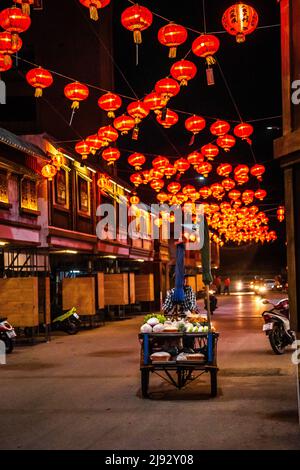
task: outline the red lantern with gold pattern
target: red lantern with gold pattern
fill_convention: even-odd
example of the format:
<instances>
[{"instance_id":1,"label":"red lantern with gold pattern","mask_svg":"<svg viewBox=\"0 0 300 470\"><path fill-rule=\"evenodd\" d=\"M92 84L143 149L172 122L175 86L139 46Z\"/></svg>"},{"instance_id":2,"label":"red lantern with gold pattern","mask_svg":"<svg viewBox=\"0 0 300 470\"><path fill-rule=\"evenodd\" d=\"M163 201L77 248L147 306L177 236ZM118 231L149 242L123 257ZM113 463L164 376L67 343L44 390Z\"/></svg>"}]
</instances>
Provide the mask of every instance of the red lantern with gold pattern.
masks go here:
<instances>
[{"instance_id":1,"label":"red lantern with gold pattern","mask_svg":"<svg viewBox=\"0 0 300 470\"><path fill-rule=\"evenodd\" d=\"M219 49L220 45L220 41L216 36L207 34L203 34L194 40L192 46L192 50L195 55L206 59L208 65L212 65L216 62L213 56Z\"/></svg>"},{"instance_id":2,"label":"red lantern with gold pattern","mask_svg":"<svg viewBox=\"0 0 300 470\"><path fill-rule=\"evenodd\" d=\"M86 142L90 147L91 153L94 154L98 151L96 150L100 150L103 145L103 143L101 139L99 138L98 134L93 134L86 138Z\"/></svg>"},{"instance_id":3,"label":"red lantern with gold pattern","mask_svg":"<svg viewBox=\"0 0 300 470\"><path fill-rule=\"evenodd\" d=\"M177 54L177 47L183 44L187 40L188 34L186 28L180 25L174 23L170 23L159 29L158 35L158 39L161 44L170 48L169 53L169 58L175 58Z\"/></svg>"},{"instance_id":4,"label":"red lantern with gold pattern","mask_svg":"<svg viewBox=\"0 0 300 470\"><path fill-rule=\"evenodd\" d=\"M227 178L222 181L222 185L226 191L230 191L235 188L236 184L235 181L230 178Z\"/></svg>"},{"instance_id":5,"label":"red lantern with gold pattern","mask_svg":"<svg viewBox=\"0 0 300 470\"><path fill-rule=\"evenodd\" d=\"M11 57L8 55L6 55L0 54L0 72L5 72L11 69L13 64Z\"/></svg>"},{"instance_id":6,"label":"red lantern with gold pattern","mask_svg":"<svg viewBox=\"0 0 300 470\"><path fill-rule=\"evenodd\" d=\"M135 121L133 117L124 114L120 116L116 118L115 117L113 124L116 129L121 132L121 136L122 135L128 134L129 131L133 129L135 125Z\"/></svg>"},{"instance_id":7,"label":"red lantern with gold pattern","mask_svg":"<svg viewBox=\"0 0 300 470\"><path fill-rule=\"evenodd\" d=\"M165 175L167 179L169 179L177 173L177 171L175 167L172 165L170 164L166 166L164 170L164 175Z\"/></svg>"},{"instance_id":8,"label":"red lantern with gold pattern","mask_svg":"<svg viewBox=\"0 0 300 470\"><path fill-rule=\"evenodd\" d=\"M113 142L115 142L118 138L119 134L118 133L113 127L109 125L110 126L104 126L100 128L99 127L98 134L99 138L103 141L103 145L108 145Z\"/></svg>"},{"instance_id":9,"label":"red lantern with gold pattern","mask_svg":"<svg viewBox=\"0 0 300 470\"><path fill-rule=\"evenodd\" d=\"M171 127L177 123L179 119L179 117L177 113L169 109L167 109L166 113L160 113L156 118L157 122L165 128L167 128L167 129Z\"/></svg>"},{"instance_id":10,"label":"red lantern with gold pattern","mask_svg":"<svg viewBox=\"0 0 300 470\"><path fill-rule=\"evenodd\" d=\"M24 32L29 29L31 24L31 20L29 15L24 14L20 8L13 7L5 9L0 12L0 26L8 32L12 33L12 40L13 48L18 42L18 34Z\"/></svg>"},{"instance_id":11,"label":"red lantern with gold pattern","mask_svg":"<svg viewBox=\"0 0 300 470\"><path fill-rule=\"evenodd\" d=\"M143 181L142 179L143 184L147 184L151 181L152 177L151 172L150 170L144 170L142 173Z\"/></svg>"},{"instance_id":12,"label":"red lantern with gold pattern","mask_svg":"<svg viewBox=\"0 0 300 470\"><path fill-rule=\"evenodd\" d=\"M89 8L90 14L90 18L96 22L99 18L98 10L107 6L110 2L110 0L79 0L82 5L88 8Z\"/></svg>"},{"instance_id":13,"label":"red lantern with gold pattern","mask_svg":"<svg viewBox=\"0 0 300 470\"><path fill-rule=\"evenodd\" d=\"M114 93L108 92L99 98L98 102L98 106L102 109L107 112L109 118L115 118L115 116L114 112L120 108L122 104L122 100L118 95Z\"/></svg>"},{"instance_id":14,"label":"red lantern with gold pattern","mask_svg":"<svg viewBox=\"0 0 300 470\"><path fill-rule=\"evenodd\" d=\"M231 165L227 163L222 163L224 164L220 164L217 168L217 174L220 176L227 178L230 174L232 171L232 165Z\"/></svg>"},{"instance_id":15,"label":"red lantern with gold pattern","mask_svg":"<svg viewBox=\"0 0 300 470\"><path fill-rule=\"evenodd\" d=\"M175 161L174 166L179 173L182 174L186 172L190 167L190 164L186 159L182 158Z\"/></svg>"},{"instance_id":16,"label":"red lantern with gold pattern","mask_svg":"<svg viewBox=\"0 0 300 470\"><path fill-rule=\"evenodd\" d=\"M255 192L255 198L262 201L263 200L266 198L267 194L266 190L260 189Z\"/></svg>"},{"instance_id":17,"label":"red lantern with gold pattern","mask_svg":"<svg viewBox=\"0 0 300 470\"><path fill-rule=\"evenodd\" d=\"M157 195L157 200L162 204L164 204L167 200L168 202L169 197L167 193L162 192L158 194Z\"/></svg>"},{"instance_id":18,"label":"red lantern with gold pattern","mask_svg":"<svg viewBox=\"0 0 300 470\"><path fill-rule=\"evenodd\" d=\"M250 138L249 138L253 133L254 129L252 125L247 123L241 123L234 127L234 133L235 135L243 140L246 140L250 145L252 142Z\"/></svg>"},{"instance_id":19,"label":"red lantern with gold pattern","mask_svg":"<svg viewBox=\"0 0 300 470\"><path fill-rule=\"evenodd\" d=\"M162 172L166 169L169 164L169 159L163 156L158 156L152 161L152 165L154 169Z\"/></svg>"},{"instance_id":20,"label":"red lantern with gold pattern","mask_svg":"<svg viewBox=\"0 0 300 470\"><path fill-rule=\"evenodd\" d=\"M215 136L222 136L226 134L230 131L230 124L226 121L221 120L217 120L216 122L211 125L210 129L211 133Z\"/></svg>"},{"instance_id":21,"label":"red lantern with gold pattern","mask_svg":"<svg viewBox=\"0 0 300 470\"><path fill-rule=\"evenodd\" d=\"M285 219L285 207L283 206L279 206L277 210L277 219L280 221L278 222L283 222Z\"/></svg>"},{"instance_id":22,"label":"red lantern with gold pattern","mask_svg":"<svg viewBox=\"0 0 300 470\"><path fill-rule=\"evenodd\" d=\"M239 2L232 6L227 9L224 14L222 19L222 23L225 30L230 34L236 36L236 41L239 43L245 42L246 36L254 32L257 27L259 19L256 10L252 7L244 3Z\"/></svg>"},{"instance_id":23,"label":"red lantern with gold pattern","mask_svg":"<svg viewBox=\"0 0 300 470\"><path fill-rule=\"evenodd\" d=\"M212 144L206 144L208 145L204 145L201 149L202 154L209 160L214 160L214 158L218 156L219 152L219 148L216 145Z\"/></svg>"},{"instance_id":24,"label":"red lantern with gold pattern","mask_svg":"<svg viewBox=\"0 0 300 470\"><path fill-rule=\"evenodd\" d=\"M173 182L169 184L167 188L170 193L172 194L176 194L180 191L181 187L181 184L177 182Z\"/></svg>"},{"instance_id":25,"label":"red lantern with gold pattern","mask_svg":"<svg viewBox=\"0 0 300 470\"><path fill-rule=\"evenodd\" d=\"M261 181L262 181L262 176L265 172L265 166L260 164L255 164L250 170L251 175L257 177L258 180Z\"/></svg>"},{"instance_id":26,"label":"red lantern with gold pattern","mask_svg":"<svg viewBox=\"0 0 300 470\"><path fill-rule=\"evenodd\" d=\"M141 184L143 183L143 179L141 174L137 173L130 175L130 179L131 183L132 183L137 187Z\"/></svg>"},{"instance_id":27,"label":"red lantern with gold pattern","mask_svg":"<svg viewBox=\"0 0 300 470\"><path fill-rule=\"evenodd\" d=\"M130 201L131 205L138 205L140 202L140 198L136 195L132 195L134 196L130 197Z\"/></svg>"},{"instance_id":28,"label":"red lantern with gold pattern","mask_svg":"<svg viewBox=\"0 0 300 470\"><path fill-rule=\"evenodd\" d=\"M172 65L170 72L173 78L179 81L181 86L187 86L188 82L189 81L195 77L197 73L197 68L193 62L186 60L181 60L177 62Z\"/></svg>"},{"instance_id":29,"label":"red lantern with gold pattern","mask_svg":"<svg viewBox=\"0 0 300 470\"><path fill-rule=\"evenodd\" d=\"M34 0L14 0L15 3L20 4L21 4L22 12L26 15L30 15L30 6L34 4Z\"/></svg>"},{"instance_id":30,"label":"red lantern with gold pattern","mask_svg":"<svg viewBox=\"0 0 300 470\"><path fill-rule=\"evenodd\" d=\"M187 157L187 161L192 165L195 167L196 167L200 164L204 162L204 157L201 152L195 151L193 152L191 152Z\"/></svg>"},{"instance_id":31,"label":"red lantern with gold pattern","mask_svg":"<svg viewBox=\"0 0 300 470\"><path fill-rule=\"evenodd\" d=\"M159 170L155 168L152 168L150 171L150 179L162 179L163 177L163 170Z\"/></svg>"},{"instance_id":32,"label":"red lantern with gold pattern","mask_svg":"<svg viewBox=\"0 0 300 470\"><path fill-rule=\"evenodd\" d=\"M160 94L163 100L165 105L166 105L170 98L174 97L175 96L179 93L180 89L180 87L177 81L171 78L164 78L156 82L155 89L156 93Z\"/></svg>"},{"instance_id":33,"label":"red lantern with gold pattern","mask_svg":"<svg viewBox=\"0 0 300 470\"><path fill-rule=\"evenodd\" d=\"M64 91L65 97L72 101L72 106L70 107L74 110L75 110L79 108L79 103L87 99L89 95L89 88L85 85L81 83L76 81L65 86Z\"/></svg>"},{"instance_id":34,"label":"red lantern with gold pattern","mask_svg":"<svg viewBox=\"0 0 300 470\"><path fill-rule=\"evenodd\" d=\"M211 191L209 187L205 187L206 186L202 187L199 191L200 195L203 199L206 199L211 196Z\"/></svg>"},{"instance_id":35,"label":"red lantern with gold pattern","mask_svg":"<svg viewBox=\"0 0 300 470\"><path fill-rule=\"evenodd\" d=\"M149 94L144 98L144 102L150 110L153 110L157 115L165 106L165 102L159 93L153 92Z\"/></svg>"},{"instance_id":36,"label":"red lantern with gold pattern","mask_svg":"<svg viewBox=\"0 0 300 470\"><path fill-rule=\"evenodd\" d=\"M79 142L75 145L75 151L79 154L80 154L83 160L87 159L89 154L91 150L89 144L84 140Z\"/></svg>"},{"instance_id":37,"label":"red lantern with gold pattern","mask_svg":"<svg viewBox=\"0 0 300 470\"><path fill-rule=\"evenodd\" d=\"M239 164L234 170L234 174L237 178L243 175L248 175L249 171L249 167L247 165Z\"/></svg>"},{"instance_id":38,"label":"red lantern with gold pattern","mask_svg":"<svg viewBox=\"0 0 300 470\"><path fill-rule=\"evenodd\" d=\"M127 108L128 114L135 119L135 123L138 124L145 118L147 117L150 111L148 107L144 102L140 101L135 101L131 103L130 103Z\"/></svg>"},{"instance_id":39,"label":"red lantern with gold pattern","mask_svg":"<svg viewBox=\"0 0 300 470\"><path fill-rule=\"evenodd\" d=\"M135 168L136 171L138 171L142 169L142 165L146 162L146 158L143 154L139 153L132 153L128 158L128 163Z\"/></svg>"},{"instance_id":40,"label":"red lantern with gold pattern","mask_svg":"<svg viewBox=\"0 0 300 470\"><path fill-rule=\"evenodd\" d=\"M239 190L235 190L235 189L229 192L228 196L231 200L236 201L241 197L241 192Z\"/></svg>"},{"instance_id":41,"label":"red lantern with gold pattern","mask_svg":"<svg viewBox=\"0 0 300 470\"><path fill-rule=\"evenodd\" d=\"M250 190L247 190L243 192L242 197L242 201L247 205L251 204L253 202L255 195L254 191Z\"/></svg>"},{"instance_id":42,"label":"red lantern with gold pattern","mask_svg":"<svg viewBox=\"0 0 300 470\"><path fill-rule=\"evenodd\" d=\"M52 180L57 173L57 169L54 165L50 164L46 164L42 169L41 172L43 176L44 177L48 179L48 181L52 181Z\"/></svg>"},{"instance_id":43,"label":"red lantern with gold pattern","mask_svg":"<svg viewBox=\"0 0 300 470\"><path fill-rule=\"evenodd\" d=\"M150 185L152 189L153 189L157 192L158 192L163 188L165 183L164 182L162 179L157 179L159 180L155 180L151 181Z\"/></svg>"},{"instance_id":44,"label":"red lantern with gold pattern","mask_svg":"<svg viewBox=\"0 0 300 470\"><path fill-rule=\"evenodd\" d=\"M187 185L182 188L182 193L190 198L191 194L193 197L193 195L196 191L195 187L191 185Z\"/></svg>"},{"instance_id":45,"label":"red lantern with gold pattern","mask_svg":"<svg viewBox=\"0 0 300 470\"><path fill-rule=\"evenodd\" d=\"M211 172L213 167L212 166L210 163L206 162L203 163L196 167L196 171L200 174L204 176L204 177L208 177L209 173Z\"/></svg>"},{"instance_id":46,"label":"red lantern with gold pattern","mask_svg":"<svg viewBox=\"0 0 300 470\"><path fill-rule=\"evenodd\" d=\"M4 32L0 32L0 54L4 54L4 60L9 64L11 60L10 55L13 54L17 53L22 47L22 41L21 39L18 35L15 41L13 41L12 33L5 31Z\"/></svg>"},{"instance_id":47,"label":"red lantern with gold pattern","mask_svg":"<svg viewBox=\"0 0 300 470\"><path fill-rule=\"evenodd\" d=\"M35 88L35 97L37 98L41 97L43 93L43 89L47 88L53 84L53 78L51 73L47 70L42 68L43 67L39 67L29 71L26 75L26 79L29 84L33 87Z\"/></svg>"},{"instance_id":48,"label":"red lantern with gold pattern","mask_svg":"<svg viewBox=\"0 0 300 470\"><path fill-rule=\"evenodd\" d=\"M204 129L206 125L206 121L203 117L195 115L192 116L186 119L185 124L186 129L193 134L191 139L189 145L193 145L193 144L195 140L195 136Z\"/></svg>"},{"instance_id":49,"label":"red lantern with gold pattern","mask_svg":"<svg viewBox=\"0 0 300 470\"><path fill-rule=\"evenodd\" d=\"M225 152L229 152L232 147L236 144L236 140L234 136L227 134L226 135L218 137L217 141L217 145L222 148L223 148Z\"/></svg>"},{"instance_id":50,"label":"red lantern with gold pattern","mask_svg":"<svg viewBox=\"0 0 300 470\"><path fill-rule=\"evenodd\" d=\"M153 16L150 10L147 8L137 4L133 5L133 6L126 8L123 12L121 16L121 22L124 27L130 31L132 31L134 35L134 40L135 44L142 44L142 37L141 32L145 30L150 27L153 21Z\"/></svg>"},{"instance_id":51,"label":"red lantern with gold pattern","mask_svg":"<svg viewBox=\"0 0 300 470\"><path fill-rule=\"evenodd\" d=\"M121 156L120 152L117 148L111 147L107 147L102 153L102 158L106 161L109 166L114 164L120 157Z\"/></svg>"}]
</instances>

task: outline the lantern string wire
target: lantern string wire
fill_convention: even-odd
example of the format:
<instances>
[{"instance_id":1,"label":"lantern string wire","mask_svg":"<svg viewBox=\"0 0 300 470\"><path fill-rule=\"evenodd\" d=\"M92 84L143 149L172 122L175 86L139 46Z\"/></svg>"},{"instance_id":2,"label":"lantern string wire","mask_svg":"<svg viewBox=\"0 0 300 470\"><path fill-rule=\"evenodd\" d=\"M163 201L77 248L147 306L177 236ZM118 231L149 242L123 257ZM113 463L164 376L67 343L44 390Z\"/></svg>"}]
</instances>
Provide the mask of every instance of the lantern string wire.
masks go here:
<instances>
[{"instance_id":1,"label":"lantern string wire","mask_svg":"<svg viewBox=\"0 0 300 470\"><path fill-rule=\"evenodd\" d=\"M205 35L207 30L206 15L206 9L205 0L202 0L203 12L203 23L204 29Z\"/></svg>"}]
</instances>

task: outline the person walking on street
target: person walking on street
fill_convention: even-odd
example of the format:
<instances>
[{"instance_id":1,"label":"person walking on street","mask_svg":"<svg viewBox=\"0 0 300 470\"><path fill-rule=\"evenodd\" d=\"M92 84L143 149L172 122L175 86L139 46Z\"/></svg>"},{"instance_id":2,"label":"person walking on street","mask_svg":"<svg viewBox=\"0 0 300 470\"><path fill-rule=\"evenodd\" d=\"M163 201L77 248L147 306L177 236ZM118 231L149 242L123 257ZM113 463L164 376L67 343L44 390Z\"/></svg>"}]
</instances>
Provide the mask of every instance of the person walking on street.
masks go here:
<instances>
[{"instance_id":1,"label":"person walking on street","mask_svg":"<svg viewBox=\"0 0 300 470\"><path fill-rule=\"evenodd\" d=\"M225 294L230 295L230 287L231 281L229 277L227 277L224 282L224 292L223 290L224 296Z\"/></svg>"},{"instance_id":2,"label":"person walking on street","mask_svg":"<svg viewBox=\"0 0 300 470\"><path fill-rule=\"evenodd\" d=\"M215 287L216 285L217 295L221 295L221 283L222 281L220 276L216 276L214 281Z\"/></svg>"}]
</instances>

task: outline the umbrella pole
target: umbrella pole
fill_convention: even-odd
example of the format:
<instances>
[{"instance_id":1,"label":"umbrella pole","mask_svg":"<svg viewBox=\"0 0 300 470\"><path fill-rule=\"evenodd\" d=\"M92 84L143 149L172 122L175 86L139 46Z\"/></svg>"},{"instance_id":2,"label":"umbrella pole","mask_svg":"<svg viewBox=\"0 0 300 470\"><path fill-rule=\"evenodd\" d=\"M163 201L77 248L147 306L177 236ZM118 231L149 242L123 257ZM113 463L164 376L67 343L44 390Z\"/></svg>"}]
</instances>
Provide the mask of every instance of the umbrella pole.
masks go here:
<instances>
[{"instance_id":1,"label":"umbrella pole","mask_svg":"<svg viewBox=\"0 0 300 470\"><path fill-rule=\"evenodd\" d=\"M207 309L207 316L209 331L211 330L211 318L210 301L210 295L209 291L210 287L209 285L206 285L206 291Z\"/></svg>"}]
</instances>

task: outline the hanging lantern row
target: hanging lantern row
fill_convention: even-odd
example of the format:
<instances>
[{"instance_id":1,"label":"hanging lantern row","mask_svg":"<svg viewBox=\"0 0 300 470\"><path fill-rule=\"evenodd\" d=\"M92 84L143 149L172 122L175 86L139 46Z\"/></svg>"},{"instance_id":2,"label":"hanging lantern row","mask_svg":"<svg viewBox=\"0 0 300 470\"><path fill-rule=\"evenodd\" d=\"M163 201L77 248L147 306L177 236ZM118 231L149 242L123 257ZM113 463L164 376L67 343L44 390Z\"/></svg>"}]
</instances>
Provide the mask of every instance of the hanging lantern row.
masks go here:
<instances>
[{"instance_id":1,"label":"hanging lantern row","mask_svg":"<svg viewBox=\"0 0 300 470\"><path fill-rule=\"evenodd\" d=\"M98 10L99 10L105 7L110 4L110 0L79 0L81 4L89 9L90 14L90 18L96 22L99 18Z\"/></svg>"}]
</instances>

